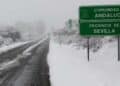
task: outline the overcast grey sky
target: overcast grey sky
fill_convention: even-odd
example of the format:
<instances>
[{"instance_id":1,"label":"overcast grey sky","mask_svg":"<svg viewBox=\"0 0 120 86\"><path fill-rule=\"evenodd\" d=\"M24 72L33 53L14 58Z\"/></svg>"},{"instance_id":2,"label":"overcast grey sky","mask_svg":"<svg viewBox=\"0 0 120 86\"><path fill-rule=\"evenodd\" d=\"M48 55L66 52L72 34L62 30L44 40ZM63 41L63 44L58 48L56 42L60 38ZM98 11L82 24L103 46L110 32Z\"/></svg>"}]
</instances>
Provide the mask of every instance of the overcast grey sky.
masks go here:
<instances>
[{"instance_id":1,"label":"overcast grey sky","mask_svg":"<svg viewBox=\"0 0 120 86\"><path fill-rule=\"evenodd\" d=\"M78 10L79 6L83 5L92 4L120 4L120 0L0 0L0 24L3 23L5 24L6 23L12 24L18 21L30 21L43 20L48 26L49 27L62 27L65 21L70 18L74 18L72 19L78 18Z\"/></svg>"}]
</instances>

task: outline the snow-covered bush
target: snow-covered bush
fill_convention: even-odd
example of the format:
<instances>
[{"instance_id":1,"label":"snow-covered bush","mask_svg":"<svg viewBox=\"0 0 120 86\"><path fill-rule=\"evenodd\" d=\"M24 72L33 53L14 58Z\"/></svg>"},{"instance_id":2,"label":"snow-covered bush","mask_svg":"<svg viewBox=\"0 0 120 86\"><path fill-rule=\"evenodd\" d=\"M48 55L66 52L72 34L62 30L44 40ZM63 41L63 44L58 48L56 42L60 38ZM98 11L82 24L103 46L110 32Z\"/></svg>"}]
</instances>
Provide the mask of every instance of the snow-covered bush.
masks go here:
<instances>
[{"instance_id":1,"label":"snow-covered bush","mask_svg":"<svg viewBox=\"0 0 120 86\"><path fill-rule=\"evenodd\" d=\"M11 26L5 25L7 26L2 27L4 26L0 27L0 46L4 45L8 45L13 43L16 42L20 41L21 39L21 35L19 31L15 28L12 26Z\"/></svg>"},{"instance_id":2,"label":"snow-covered bush","mask_svg":"<svg viewBox=\"0 0 120 86\"><path fill-rule=\"evenodd\" d=\"M61 44L70 44L76 47L77 48L87 48L88 46L88 40L89 41L89 45L90 49L94 52L98 51L102 46L104 44L116 41L116 37L114 36L106 36L108 37L104 36L96 36L92 37L94 36L89 37L89 40L88 39L88 37L82 36L80 36L79 31L78 22L77 22L74 20L72 25L69 25L68 25L69 23L67 23L66 22L66 26L63 27L65 28L54 30L52 36L53 34L52 38L57 42ZM72 23L70 22L70 24Z\"/></svg>"}]
</instances>

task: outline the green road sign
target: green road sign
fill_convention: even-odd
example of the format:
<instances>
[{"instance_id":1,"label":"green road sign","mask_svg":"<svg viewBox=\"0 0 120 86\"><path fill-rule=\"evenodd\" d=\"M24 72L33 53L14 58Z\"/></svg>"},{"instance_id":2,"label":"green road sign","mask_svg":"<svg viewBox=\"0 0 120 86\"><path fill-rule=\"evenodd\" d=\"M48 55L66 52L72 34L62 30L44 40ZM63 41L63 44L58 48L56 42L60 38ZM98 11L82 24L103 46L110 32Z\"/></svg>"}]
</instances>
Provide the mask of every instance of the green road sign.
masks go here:
<instances>
[{"instance_id":1,"label":"green road sign","mask_svg":"<svg viewBox=\"0 0 120 86\"><path fill-rule=\"evenodd\" d=\"M105 6L81 6L79 9L79 18L80 16L79 20L80 30L80 35L120 35L120 5L109 5Z\"/></svg>"}]
</instances>

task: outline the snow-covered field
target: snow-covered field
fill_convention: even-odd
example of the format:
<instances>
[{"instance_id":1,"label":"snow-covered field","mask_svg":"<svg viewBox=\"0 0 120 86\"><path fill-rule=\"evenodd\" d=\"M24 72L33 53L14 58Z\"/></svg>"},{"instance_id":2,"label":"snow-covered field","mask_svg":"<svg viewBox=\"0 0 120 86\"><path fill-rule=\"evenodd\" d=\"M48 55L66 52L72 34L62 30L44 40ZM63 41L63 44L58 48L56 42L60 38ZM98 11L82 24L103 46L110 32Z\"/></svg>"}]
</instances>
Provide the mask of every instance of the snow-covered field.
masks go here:
<instances>
[{"instance_id":1,"label":"snow-covered field","mask_svg":"<svg viewBox=\"0 0 120 86\"><path fill-rule=\"evenodd\" d=\"M98 62L96 63L100 62L101 63L114 62L112 63L117 62L118 58L118 46L117 41L113 41L115 42L108 42L103 45L101 49L100 47L100 51L99 49L98 52L95 53L91 52L90 53L90 60L94 62Z\"/></svg>"},{"instance_id":2,"label":"snow-covered field","mask_svg":"<svg viewBox=\"0 0 120 86\"><path fill-rule=\"evenodd\" d=\"M84 50L82 49L78 50L70 46L64 45L60 45L56 43L53 41L51 41L50 46L50 51L48 57L48 62L50 67L50 71L51 79L52 86L120 86L120 64L117 60L116 55L117 57L117 44L116 42L112 43L109 43L102 47L101 50L93 54L92 52L90 56L91 57L91 61L89 62L87 62L87 57L85 48Z\"/></svg>"}]
</instances>

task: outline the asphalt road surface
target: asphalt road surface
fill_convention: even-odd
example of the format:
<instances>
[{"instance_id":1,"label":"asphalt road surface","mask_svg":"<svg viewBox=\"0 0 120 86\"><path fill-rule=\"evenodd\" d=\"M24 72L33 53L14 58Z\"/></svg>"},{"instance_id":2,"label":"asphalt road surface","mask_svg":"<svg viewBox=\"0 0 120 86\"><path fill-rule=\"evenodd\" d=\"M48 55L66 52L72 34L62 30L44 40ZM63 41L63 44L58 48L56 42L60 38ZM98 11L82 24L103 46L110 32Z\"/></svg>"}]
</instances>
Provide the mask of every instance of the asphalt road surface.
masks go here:
<instances>
[{"instance_id":1,"label":"asphalt road surface","mask_svg":"<svg viewBox=\"0 0 120 86\"><path fill-rule=\"evenodd\" d=\"M9 65L5 68L4 66L3 70L0 70L0 86L50 86L49 73L49 67L47 63L47 55L49 51L49 39L47 39L41 42L37 45L35 47L35 43L29 43L22 46L18 48L16 48L9 52L7 52L7 55L3 54L0 55L0 58L4 57L13 58L9 60L14 60L12 64ZM24 54L23 53L24 51L30 47L33 46L35 48L29 48L32 49L28 52Z\"/></svg>"}]
</instances>

